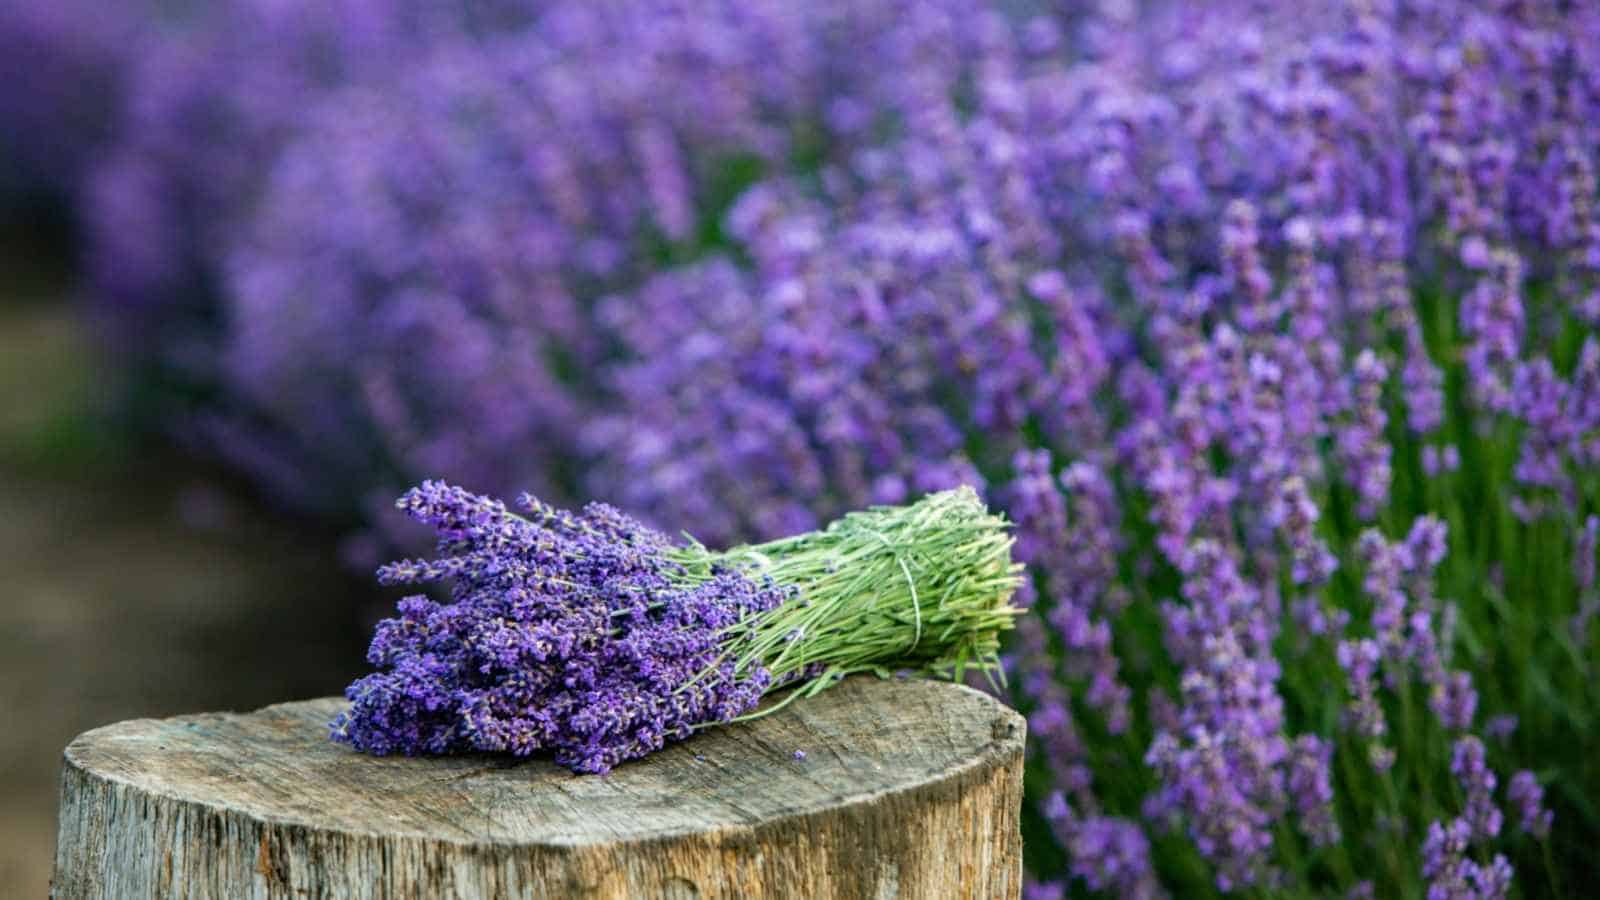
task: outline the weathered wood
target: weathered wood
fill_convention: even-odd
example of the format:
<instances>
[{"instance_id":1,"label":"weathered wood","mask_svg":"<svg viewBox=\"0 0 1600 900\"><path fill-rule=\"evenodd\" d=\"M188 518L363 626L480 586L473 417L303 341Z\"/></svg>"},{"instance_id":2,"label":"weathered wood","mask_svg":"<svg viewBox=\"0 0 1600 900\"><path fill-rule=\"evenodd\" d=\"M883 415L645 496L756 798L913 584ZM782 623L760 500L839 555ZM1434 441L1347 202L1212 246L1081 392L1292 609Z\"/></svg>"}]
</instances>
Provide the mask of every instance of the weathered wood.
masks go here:
<instances>
[{"instance_id":1,"label":"weathered wood","mask_svg":"<svg viewBox=\"0 0 1600 900\"><path fill-rule=\"evenodd\" d=\"M54 897L305 897L888 898L1017 897L1021 881L1019 820L1024 724L1020 716L976 691L943 683L852 678L827 692L751 723L716 728L601 777L574 775L548 761L477 756L436 759L372 758L328 742L325 728L342 701L328 699L278 705L250 714L212 714L123 722L83 734L65 749Z\"/></svg>"}]
</instances>

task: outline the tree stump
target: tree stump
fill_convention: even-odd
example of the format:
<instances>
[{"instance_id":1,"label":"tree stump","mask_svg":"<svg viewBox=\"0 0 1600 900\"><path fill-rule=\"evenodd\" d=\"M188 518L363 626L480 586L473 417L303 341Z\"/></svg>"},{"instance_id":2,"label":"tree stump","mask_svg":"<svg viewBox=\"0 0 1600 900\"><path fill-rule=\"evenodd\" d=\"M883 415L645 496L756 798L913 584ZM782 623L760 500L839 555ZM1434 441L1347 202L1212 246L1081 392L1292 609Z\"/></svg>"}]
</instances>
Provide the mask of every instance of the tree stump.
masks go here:
<instances>
[{"instance_id":1,"label":"tree stump","mask_svg":"<svg viewBox=\"0 0 1600 900\"><path fill-rule=\"evenodd\" d=\"M977 691L946 683L855 678L754 722L714 728L604 776L576 776L545 759L473 756L422 759L366 756L328 741L326 726L344 702L333 698L272 706L251 714L208 714L118 723L80 735L65 751L53 895L60 898L245 897L941 898L1019 896L1021 881L1019 818L1024 722L1016 713Z\"/></svg>"}]
</instances>

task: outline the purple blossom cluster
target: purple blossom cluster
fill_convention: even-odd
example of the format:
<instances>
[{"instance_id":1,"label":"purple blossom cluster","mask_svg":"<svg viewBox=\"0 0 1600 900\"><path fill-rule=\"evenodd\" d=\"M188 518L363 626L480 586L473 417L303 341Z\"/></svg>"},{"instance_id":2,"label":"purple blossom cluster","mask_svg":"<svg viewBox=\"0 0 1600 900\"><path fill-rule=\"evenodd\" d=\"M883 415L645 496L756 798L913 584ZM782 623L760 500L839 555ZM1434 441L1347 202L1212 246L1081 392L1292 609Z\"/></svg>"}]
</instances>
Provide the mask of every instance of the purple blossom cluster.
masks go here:
<instances>
[{"instance_id":1,"label":"purple blossom cluster","mask_svg":"<svg viewBox=\"0 0 1600 900\"><path fill-rule=\"evenodd\" d=\"M1427 895L1430 900L1500 900L1508 896L1513 873L1510 863L1501 853L1482 863L1469 858L1468 851L1475 846L1487 846L1499 833L1503 818L1492 797L1497 783L1496 775L1486 764L1484 746L1475 736L1458 739L1453 748L1451 769L1466 796L1466 808L1463 815L1445 824L1435 821L1431 823L1423 849L1423 876L1428 879Z\"/></svg>"},{"instance_id":2,"label":"purple blossom cluster","mask_svg":"<svg viewBox=\"0 0 1600 900\"><path fill-rule=\"evenodd\" d=\"M1158 773L1162 787L1146 804L1145 815L1156 822L1174 818L1185 823L1198 851L1217 866L1216 884L1220 890L1275 882L1271 872L1272 826L1286 806L1286 778L1290 747L1284 735L1282 701L1276 687L1280 665L1270 648L1278 627L1271 608L1241 576L1236 560L1215 540L1195 541L1183 563L1185 603L1165 607L1167 650L1182 670L1176 729L1159 725L1145 761ZM1297 761L1310 770L1296 785L1310 793L1325 776L1325 756L1313 753ZM1314 808L1321 800L1308 795L1303 801Z\"/></svg>"},{"instance_id":3,"label":"purple blossom cluster","mask_svg":"<svg viewBox=\"0 0 1600 900\"><path fill-rule=\"evenodd\" d=\"M1525 770L1515 773L1508 786L1507 799L1519 811L1519 826L1522 831L1542 840L1548 837L1553 820L1553 813L1544 807L1544 791L1533 772Z\"/></svg>"},{"instance_id":4,"label":"purple blossom cluster","mask_svg":"<svg viewBox=\"0 0 1600 900\"><path fill-rule=\"evenodd\" d=\"M1158 881L1153 878L1150 866L1148 841L1143 831L1135 824L1118 818L1098 816L1079 818L1059 792L1046 799L1043 810L1057 837L1069 850L1075 877L1082 879L1091 890L1103 891L1132 900L1153 900L1166 896ZM1048 888L1033 894L1040 897L1052 896ZM1053 896L1063 896L1058 885Z\"/></svg>"},{"instance_id":5,"label":"purple blossom cluster","mask_svg":"<svg viewBox=\"0 0 1600 900\"><path fill-rule=\"evenodd\" d=\"M1348 714L1358 733L1369 739L1374 760L1384 760L1383 769L1392 761L1392 752L1379 742L1387 729L1375 698L1375 676L1381 663L1387 688L1394 689L1416 678L1428 689L1429 705L1441 727L1450 730L1471 729L1479 700L1469 672L1447 669L1444 649L1450 645L1452 624L1457 614L1453 606L1439 606L1432 593L1433 574L1448 550L1448 528L1433 515L1417 518L1405 540L1390 543L1375 529L1364 530L1356 547L1366 568L1361 585L1373 605L1370 622L1375 638L1346 641L1339 646L1338 661L1347 674L1352 699Z\"/></svg>"},{"instance_id":6,"label":"purple blossom cluster","mask_svg":"<svg viewBox=\"0 0 1600 900\"><path fill-rule=\"evenodd\" d=\"M1437 821L1431 823L1424 845L1423 875L1428 881L1427 897L1431 900L1502 900L1508 895L1513 874L1511 866L1503 855L1496 854L1488 864L1481 865L1466 855L1473 844L1472 829L1465 820L1458 818L1445 825Z\"/></svg>"},{"instance_id":7,"label":"purple blossom cluster","mask_svg":"<svg viewBox=\"0 0 1600 900\"><path fill-rule=\"evenodd\" d=\"M380 623L367 657L378 671L353 683L346 692L352 706L331 725L334 738L368 753L438 754L469 750L520 755L552 751L557 762L579 772L600 773L688 736L697 725L725 721L753 709L771 679L759 665L737 672L723 651L728 635L751 615L774 608L786 598L785 590L733 571L720 571L689 588L673 576L676 564L665 556L668 540L613 508L595 503L576 514L551 507L527 494L518 501L526 515L513 514L500 502L432 481L403 495L396 506L438 532L438 556L392 563L380 570L380 582L411 585L450 582L450 601L442 603L417 594L400 601L398 616Z\"/></svg>"},{"instance_id":8,"label":"purple blossom cluster","mask_svg":"<svg viewBox=\"0 0 1600 900\"><path fill-rule=\"evenodd\" d=\"M153 18L152 1L103 4L85 0L10 0L0 8L0 86L0 165L0 200L26 193L51 193L68 200L75 191L87 160L109 136L107 124L113 116L122 77L134 59L130 51Z\"/></svg>"}]
</instances>

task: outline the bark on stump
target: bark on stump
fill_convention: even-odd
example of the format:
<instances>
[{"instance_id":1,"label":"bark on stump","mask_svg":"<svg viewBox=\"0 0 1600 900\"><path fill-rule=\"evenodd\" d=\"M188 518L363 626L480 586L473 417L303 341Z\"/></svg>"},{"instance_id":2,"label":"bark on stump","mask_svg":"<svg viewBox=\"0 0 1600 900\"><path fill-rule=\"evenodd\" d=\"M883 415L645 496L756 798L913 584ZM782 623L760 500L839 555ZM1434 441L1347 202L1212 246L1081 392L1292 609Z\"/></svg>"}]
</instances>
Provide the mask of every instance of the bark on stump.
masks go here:
<instances>
[{"instance_id":1,"label":"bark on stump","mask_svg":"<svg viewBox=\"0 0 1600 900\"><path fill-rule=\"evenodd\" d=\"M327 741L326 725L343 704L334 698L278 705L250 714L210 714L124 722L87 732L66 748L53 895L62 898L222 897L697 898L807 897L888 898L1017 897L1021 889L1020 818L1024 724L1020 716L977 691L944 683L854 678L755 722L716 728L601 777L573 775L549 761L479 756L421 759L367 757Z\"/></svg>"}]
</instances>

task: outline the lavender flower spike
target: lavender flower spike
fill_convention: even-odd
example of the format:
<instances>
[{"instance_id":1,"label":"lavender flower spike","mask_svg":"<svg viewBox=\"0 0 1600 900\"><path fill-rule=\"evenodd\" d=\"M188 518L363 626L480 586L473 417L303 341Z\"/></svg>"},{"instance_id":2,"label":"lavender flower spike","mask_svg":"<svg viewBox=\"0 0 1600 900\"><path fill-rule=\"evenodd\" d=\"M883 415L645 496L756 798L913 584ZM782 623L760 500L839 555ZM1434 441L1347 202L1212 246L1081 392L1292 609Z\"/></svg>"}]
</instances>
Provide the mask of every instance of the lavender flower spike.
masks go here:
<instances>
[{"instance_id":1,"label":"lavender flower spike","mask_svg":"<svg viewBox=\"0 0 1600 900\"><path fill-rule=\"evenodd\" d=\"M1533 772L1524 770L1514 774L1508 786L1507 794L1509 802L1519 811L1521 830L1541 840L1548 837L1553 820L1553 813L1543 805L1544 791Z\"/></svg>"}]
</instances>

